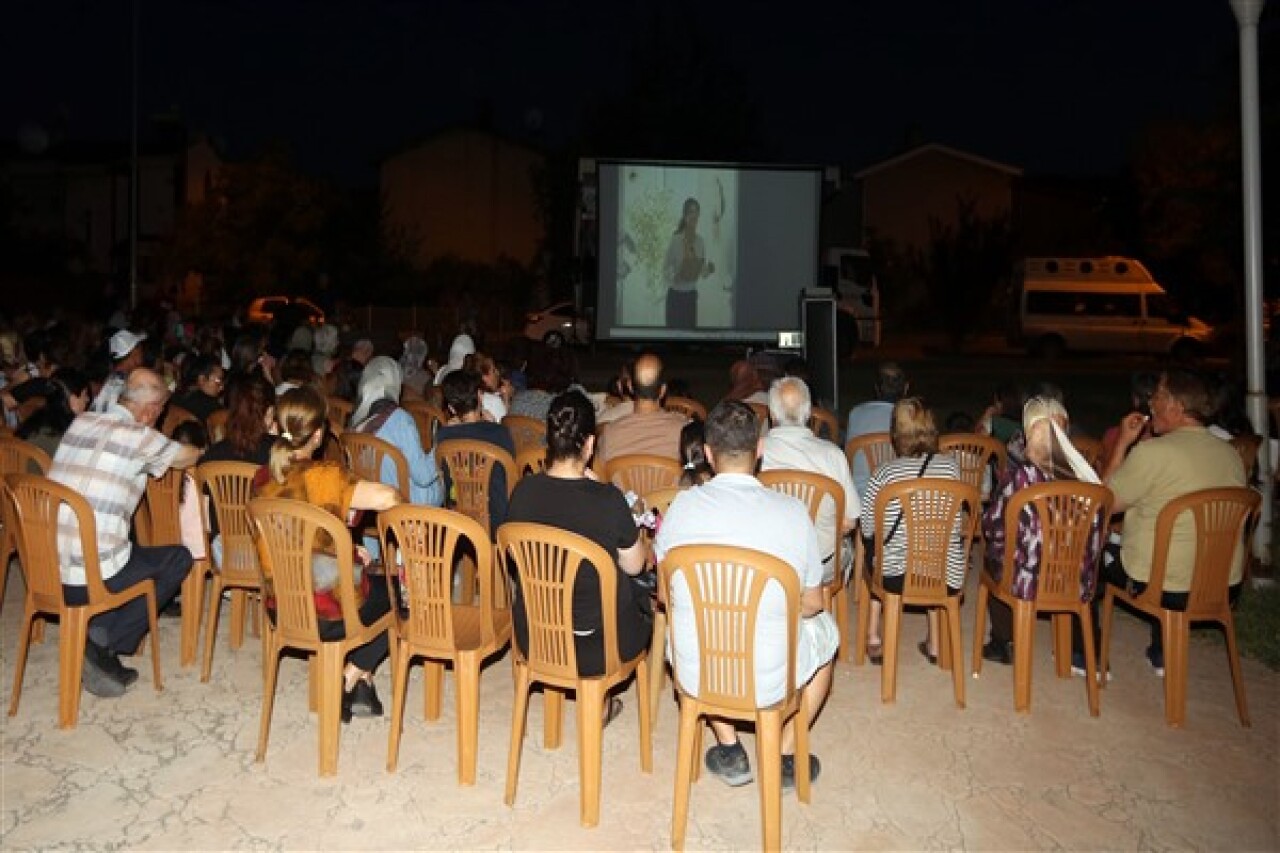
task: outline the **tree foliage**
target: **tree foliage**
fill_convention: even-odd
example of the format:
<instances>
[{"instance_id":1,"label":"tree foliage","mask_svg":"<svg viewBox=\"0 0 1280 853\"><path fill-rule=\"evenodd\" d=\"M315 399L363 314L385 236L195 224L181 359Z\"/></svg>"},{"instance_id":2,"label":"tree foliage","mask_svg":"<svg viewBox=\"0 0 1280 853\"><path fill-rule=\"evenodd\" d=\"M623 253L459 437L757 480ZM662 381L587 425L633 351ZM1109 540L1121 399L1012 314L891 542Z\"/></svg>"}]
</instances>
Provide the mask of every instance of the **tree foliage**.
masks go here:
<instances>
[{"instance_id":1,"label":"tree foliage","mask_svg":"<svg viewBox=\"0 0 1280 853\"><path fill-rule=\"evenodd\" d=\"M958 196L956 203L956 217L949 223L930 216L930 242L921 259L924 282L930 297L930 311L941 320L954 348L958 348L966 337L988 322L993 312L999 316L998 296L1003 293L1012 265L1012 243L1008 216L986 220L977 214L975 200Z\"/></svg>"}]
</instances>

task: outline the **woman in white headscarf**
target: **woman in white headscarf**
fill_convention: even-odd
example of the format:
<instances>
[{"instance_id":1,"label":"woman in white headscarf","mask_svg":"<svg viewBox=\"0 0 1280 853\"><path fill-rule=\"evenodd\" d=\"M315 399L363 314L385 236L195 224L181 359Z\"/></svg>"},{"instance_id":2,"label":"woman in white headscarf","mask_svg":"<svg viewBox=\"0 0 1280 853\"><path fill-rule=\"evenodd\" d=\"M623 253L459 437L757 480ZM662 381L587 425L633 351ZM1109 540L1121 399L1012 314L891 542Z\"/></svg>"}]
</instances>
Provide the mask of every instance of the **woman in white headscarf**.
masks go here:
<instances>
[{"instance_id":1,"label":"woman in white headscarf","mask_svg":"<svg viewBox=\"0 0 1280 853\"><path fill-rule=\"evenodd\" d=\"M439 368L434 378L434 384L439 386L446 375L456 370L462 369L466 357L476 352L476 347L471 337L464 333L456 336L451 345L447 363Z\"/></svg>"},{"instance_id":2,"label":"woman in white headscarf","mask_svg":"<svg viewBox=\"0 0 1280 853\"><path fill-rule=\"evenodd\" d=\"M435 506L443 505L444 492L434 454L423 450L419 431L411 415L399 406L402 378L399 364L389 357L381 356L370 360L361 375L357 408L351 417L352 429L373 435L392 444L404 454L409 466L409 498L411 503ZM381 472L381 482L397 486L395 466L387 459Z\"/></svg>"}]
</instances>

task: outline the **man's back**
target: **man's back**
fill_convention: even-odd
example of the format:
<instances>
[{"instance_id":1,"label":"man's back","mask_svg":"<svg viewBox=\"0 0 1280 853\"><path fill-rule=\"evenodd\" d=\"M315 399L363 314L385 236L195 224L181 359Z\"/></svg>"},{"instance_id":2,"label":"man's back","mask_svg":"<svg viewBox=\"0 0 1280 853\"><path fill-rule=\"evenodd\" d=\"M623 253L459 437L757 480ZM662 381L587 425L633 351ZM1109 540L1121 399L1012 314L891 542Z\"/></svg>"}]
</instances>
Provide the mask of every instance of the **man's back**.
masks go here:
<instances>
[{"instance_id":1,"label":"man's back","mask_svg":"<svg viewBox=\"0 0 1280 853\"><path fill-rule=\"evenodd\" d=\"M880 400L872 400L851 408L846 427L845 440L872 433L889 431L894 404ZM860 456L853 461L852 478L860 498L865 491L870 474L865 458Z\"/></svg>"},{"instance_id":2,"label":"man's back","mask_svg":"<svg viewBox=\"0 0 1280 853\"><path fill-rule=\"evenodd\" d=\"M598 452L601 461L606 462L619 456L637 454L653 454L677 460L681 457L679 453L680 433L688 419L683 414L662 410L640 412L636 411L608 424Z\"/></svg>"}]
</instances>

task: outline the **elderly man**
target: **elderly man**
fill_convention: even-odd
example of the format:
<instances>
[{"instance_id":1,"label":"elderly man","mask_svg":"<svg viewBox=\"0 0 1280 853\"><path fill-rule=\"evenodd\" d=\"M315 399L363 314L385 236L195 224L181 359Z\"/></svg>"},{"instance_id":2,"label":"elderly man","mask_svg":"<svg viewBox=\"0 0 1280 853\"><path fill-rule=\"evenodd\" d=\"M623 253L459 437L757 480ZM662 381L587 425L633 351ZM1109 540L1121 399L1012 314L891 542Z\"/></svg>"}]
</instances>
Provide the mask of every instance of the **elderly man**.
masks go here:
<instances>
[{"instance_id":1,"label":"elderly man","mask_svg":"<svg viewBox=\"0 0 1280 853\"><path fill-rule=\"evenodd\" d=\"M147 337L145 333L136 334L127 330L121 330L114 333L109 340L108 348L112 362L112 370L91 405L91 411L99 413L107 412L115 405L125 387L126 379L132 371L142 366L144 353L140 345Z\"/></svg>"},{"instance_id":2,"label":"elderly man","mask_svg":"<svg viewBox=\"0 0 1280 853\"><path fill-rule=\"evenodd\" d=\"M143 495L147 476L161 476L169 467L186 468L197 462L199 450L170 440L153 428L170 396L162 378L153 371L141 368L130 372L118 400L106 412L86 412L74 420L59 445L48 477L85 495L94 513L101 574L106 588L116 593L151 578L156 584L157 607L162 608L174 597L192 564L191 553L182 545L143 547L131 543L129 535L132 518ZM146 602L140 598L90 620L82 686L94 695L118 698L137 677L137 672L120 664L119 653L133 654L148 629ZM60 517L58 546L64 597L69 605L88 603L84 558L78 529L65 509Z\"/></svg>"},{"instance_id":3,"label":"elderly man","mask_svg":"<svg viewBox=\"0 0 1280 853\"><path fill-rule=\"evenodd\" d=\"M750 407L739 401L725 401L715 407L706 424L706 457L718 473L709 483L680 493L671 505L654 544L659 561L674 547L693 544L731 545L755 549L777 556L797 571L803 589L795 668L796 686L801 687L810 722L815 719L831 689L831 663L840 641L834 619L824 611L821 589L823 571L817 533L804 506L794 498L765 488L753 474L761 449L759 426ZM786 627L782 602L766 593L758 619L756 699L763 704L775 702L783 696L786 667ZM697 635L688 589L674 584L669 601L672 637L677 637L674 669L684 691L695 694L699 683ZM749 758L730 722L715 719L710 723L717 740L704 758L709 771L731 786L744 785L753 779ZM782 735L782 787L795 787L794 721L789 721ZM821 763L811 755L811 779L817 779Z\"/></svg>"},{"instance_id":4,"label":"elderly man","mask_svg":"<svg viewBox=\"0 0 1280 853\"><path fill-rule=\"evenodd\" d=\"M633 368L632 390L634 397L634 411L611 422L598 442L597 457L601 464L620 456L636 454L652 454L679 460L680 433L688 419L684 415L664 410L660 404L667 390L662 377L662 362L654 353L645 353L637 359Z\"/></svg>"},{"instance_id":5,"label":"elderly man","mask_svg":"<svg viewBox=\"0 0 1280 853\"><path fill-rule=\"evenodd\" d=\"M874 387L875 399L859 404L850 410L846 428L845 440L872 433L889 431L891 414L895 403L906 395L909 385L903 370L895 362L883 362L878 367ZM852 477L860 497L865 491L870 474L865 458L860 455L854 462Z\"/></svg>"},{"instance_id":6,"label":"elderly man","mask_svg":"<svg viewBox=\"0 0 1280 853\"><path fill-rule=\"evenodd\" d=\"M1168 502L1200 489L1246 486L1246 478L1238 452L1227 442L1215 437L1206 427L1214 413L1213 395L1204 379L1194 372L1173 368L1162 375L1150 402L1150 422L1155 438L1139 442L1148 418L1138 411L1128 415L1119 423L1117 440L1109 459L1103 462L1103 479L1115 495L1114 511L1124 513L1124 531L1118 559L1104 559L1103 574L1105 581L1139 594L1145 589L1151 572L1157 518ZM1194 567L1196 544L1192 519L1184 516L1174 525L1162 594L1162 607L1173 610L1186 610ZM1147 658L1158 676L1164 676L1162 637L1154 623ZM1232 598L1238 594L1243 574L1242 554L1238 554L1230 576ZM1075 652L1081 650L1078 637Z\"/></svg>"},{"instance_id":7,"label":"elderly man","mask_svg":"<svg viewBox=\"0 0 1280 853\"><path fill-rule=\"evenodd\" d=\"M763 441L762 470L780 469L806 471L826 476L839 484L845 495L844 517L837 520L834 502L827 498L822 501L816 521L819 544L823 554L824 584L834 579L837 568L842 572L852 566L852 548L843 549L843 566L836 567L833 562L838 537L846 535L854 529L860 515L860 503L844 453L832 442L815 436L808 426L812 408L810 392L805 382L798 377L785 377L773 383L768 393L770 414L774 425Z\"/></svg>"}]
</instances>

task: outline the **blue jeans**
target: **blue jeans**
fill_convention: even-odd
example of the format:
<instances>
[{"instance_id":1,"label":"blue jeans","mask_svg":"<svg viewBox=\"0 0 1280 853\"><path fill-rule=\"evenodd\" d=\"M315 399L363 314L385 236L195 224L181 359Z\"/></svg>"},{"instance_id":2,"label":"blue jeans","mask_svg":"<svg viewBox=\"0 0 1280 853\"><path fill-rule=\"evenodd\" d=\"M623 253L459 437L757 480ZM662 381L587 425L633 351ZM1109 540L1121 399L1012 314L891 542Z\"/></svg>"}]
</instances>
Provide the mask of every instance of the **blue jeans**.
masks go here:
<instances>
[{"instance_id":1,"label":"blue jeans","mask_svg":"<svg viewBox=\"0 0 1280 853\"><path fill-rule=\"evenodd\" d=\"M174 598L193 564L192 556L184 545L145 547L134 544L132 548L130 558L118 573L103 582L110 592L120 592L149 579L155 581L157 610L162 609ZM89 637L112 653L133 654L149 628L145 598L137 598L116 609L95 616L89 623ZM88 586L63 584L64 602L70 606L88 604ZM199 602L189 602L187 606L199 607Z\"/></svg>"}]
</instances>

